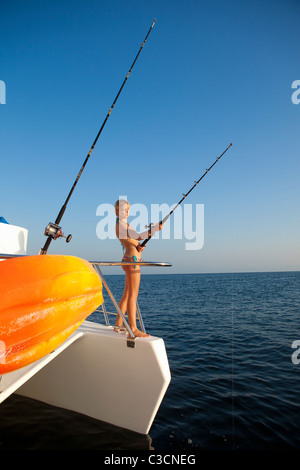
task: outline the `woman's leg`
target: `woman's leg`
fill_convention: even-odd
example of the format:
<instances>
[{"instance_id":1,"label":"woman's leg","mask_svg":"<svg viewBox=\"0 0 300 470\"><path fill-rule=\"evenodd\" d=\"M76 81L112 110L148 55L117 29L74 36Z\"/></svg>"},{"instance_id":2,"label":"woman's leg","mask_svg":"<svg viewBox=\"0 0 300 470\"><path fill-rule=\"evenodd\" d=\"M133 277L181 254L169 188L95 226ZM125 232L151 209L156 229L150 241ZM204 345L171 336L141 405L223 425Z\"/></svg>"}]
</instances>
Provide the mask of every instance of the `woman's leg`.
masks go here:
<instances>
[{"instance_id":1,"label":"woman's leg","mask_svg":"<svg viewBox=\"0 0 300 470\"><path fill-rule=\"evenodd\" d=\"M126 273L126 277L128 278L128 283L127 285L128 289L127 308L128 322L131 329L134 335L140 337L148 337L149 335L139 330L136 325L136 313L137 307L136 307L139 290L140 280L140 267L137 266L136 269L129 267Z\"/></svg>"},{"instance_id":2,"label":"woman's leg","mask_svg":"<svg viewBox=\"0 0 300 470\"><path fill-rule=\"evenodd\" d=\"M124 291L119 303L119 307L124 316L127 310L128 292L129 294L128 283L128 276L126 270L123 268L125 271L125 284ZM115 326L121 327L123 326L123 322L121 317L118 313L117 318L115 324ZM115 329L115 331L118 331L118 329Z\"/></svg>"}]
</instances>

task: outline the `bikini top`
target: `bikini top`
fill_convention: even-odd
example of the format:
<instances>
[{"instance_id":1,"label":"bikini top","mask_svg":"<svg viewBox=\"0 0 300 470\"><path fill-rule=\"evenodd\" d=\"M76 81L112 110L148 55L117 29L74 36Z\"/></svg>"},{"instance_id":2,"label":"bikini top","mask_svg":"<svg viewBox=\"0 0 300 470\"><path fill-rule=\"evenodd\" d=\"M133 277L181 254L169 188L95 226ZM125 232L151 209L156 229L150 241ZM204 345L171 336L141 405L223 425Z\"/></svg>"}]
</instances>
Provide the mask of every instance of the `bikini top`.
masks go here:
<instances>
[{"instance_id":1,"label":"bikini top","mask_svg":"<svg viewBox=\"0 0 300 470\"><path fill-rule=\"evenodd\" d=\"M121 241L119 240L121 244L122 248L123 254L125 253L125 248ZM118 223L119 219L119 217L117 217L116 220L116 225ZM128 226L128 223L127 224Z\"/></svg>"},{"instance_id":2,"label":"bikini top","mask_svg":"<svg viewBox=\"0 0 300 470\"><path fill-rule=\"evenodd\" d=\"M123 252L124 254L125 252L125 248L121 241L119 240L121 244ZM119 219L119 217L117 217L116 220L116 225L118 223ZM127 224L127 228L129 226L128 222ZM129 235L128 230L127 232L128 237Z\"/></svg>"}]
</instances>

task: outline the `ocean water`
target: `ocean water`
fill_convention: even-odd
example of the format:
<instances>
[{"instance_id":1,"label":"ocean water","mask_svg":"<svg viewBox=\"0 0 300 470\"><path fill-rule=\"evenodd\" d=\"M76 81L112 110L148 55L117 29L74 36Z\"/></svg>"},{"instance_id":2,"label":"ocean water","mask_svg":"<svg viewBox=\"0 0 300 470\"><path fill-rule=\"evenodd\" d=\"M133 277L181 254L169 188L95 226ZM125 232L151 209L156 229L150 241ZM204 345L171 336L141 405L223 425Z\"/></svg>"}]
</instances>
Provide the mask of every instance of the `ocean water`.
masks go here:
<instances>
[{"instance_id":1,"label":"ocean water","mask_svg":"<svg viewBox=\"0 0 300 470\"><path fill-rule=\"evenodd\" d=\"M150 449L161 451L190 453L208 450L300 450L300 364L296 349L292 347L294 341L300 340L300 272L274 272L270 273L198 274L171 275L167 274L142 276L139 299L139 303L147 332L164 339L169 360L172 380L148 436L143 436L108 425L72 412L52 407L15 395L6 400L0 407L0 450L23 449L48 449L117 450ZM124 276L105 276L118 301L122 293ZM102 322L97 313L88 319Z\"/></svg>"}]
</instances>

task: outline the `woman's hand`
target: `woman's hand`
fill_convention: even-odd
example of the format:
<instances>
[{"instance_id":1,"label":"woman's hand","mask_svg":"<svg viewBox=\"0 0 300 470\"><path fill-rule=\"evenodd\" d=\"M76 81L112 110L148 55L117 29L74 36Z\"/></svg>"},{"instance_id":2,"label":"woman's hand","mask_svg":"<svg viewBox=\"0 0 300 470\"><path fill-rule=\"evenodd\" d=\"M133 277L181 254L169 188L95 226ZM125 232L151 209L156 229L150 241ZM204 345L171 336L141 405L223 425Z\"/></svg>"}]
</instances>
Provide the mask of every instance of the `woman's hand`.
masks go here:
<instances>
[{"instance_id":1,"label":"woman's hand","mask_svg":"<svg viewBox=\"0 0 300 470\"><path fill-rule=\"evenodd\" d=\"M163 228L164 224L161 220L160 222L155 225L151 227L151 232L154 233L159 231Z\"/></svg>"}]
</instances>

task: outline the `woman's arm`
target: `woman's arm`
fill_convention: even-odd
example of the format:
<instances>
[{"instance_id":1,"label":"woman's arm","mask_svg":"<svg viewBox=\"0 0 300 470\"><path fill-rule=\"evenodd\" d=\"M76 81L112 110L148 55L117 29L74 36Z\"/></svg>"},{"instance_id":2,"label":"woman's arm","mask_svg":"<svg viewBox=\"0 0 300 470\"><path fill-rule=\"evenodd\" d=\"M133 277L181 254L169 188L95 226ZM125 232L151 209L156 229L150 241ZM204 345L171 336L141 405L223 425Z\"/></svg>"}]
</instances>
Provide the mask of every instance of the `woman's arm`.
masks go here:
<instances>
[{"instance_id":1,"label":"woman's arm","mask_svg":"<svg viewBox=\"0 0 300 470\"><path fill-rule=\"evenodd\" d=\"M159 223L151 227L151 229L141 233L136 232L133 228L128 225L128 233L131 239L132 238L138 240L142 240L147 239L153 235L155 233L161 230L163 226L163 225L160 221Z\"/></svg>"},{"instance_id":2,"label":"woman's arm","mask_svg":"<svg viewBox=\"0 0 300 470\"><path fill-rule=\"evenodd\" d=\"M125 239L131 238L135 240L143 240L148 238L158 231L162 230L163 224L159 223L151 227L151 231L150 229L144 232L140 233L139 233L129 225L129 224L122 221L119 221L116 225L116 234L120 241L123 240L127 240Z\"/></svg>"}]
</instances>

